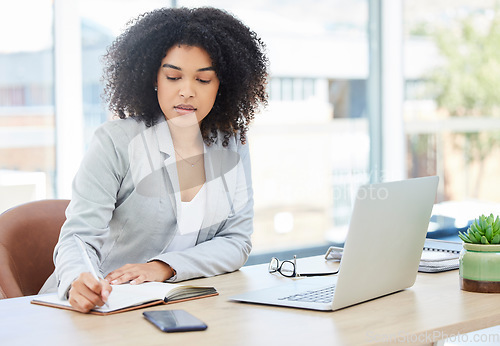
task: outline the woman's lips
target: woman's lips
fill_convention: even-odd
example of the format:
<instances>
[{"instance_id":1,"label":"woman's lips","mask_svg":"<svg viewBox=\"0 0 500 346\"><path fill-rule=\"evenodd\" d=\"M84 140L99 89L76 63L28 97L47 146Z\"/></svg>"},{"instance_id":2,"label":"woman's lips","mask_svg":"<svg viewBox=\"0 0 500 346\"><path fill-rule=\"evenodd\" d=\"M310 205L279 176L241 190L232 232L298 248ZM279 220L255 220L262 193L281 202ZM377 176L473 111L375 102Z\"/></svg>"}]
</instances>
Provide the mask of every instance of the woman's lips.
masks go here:
<instances>
[{"instance_id":1,"label":"woman's lips","mask_svg":"<svg viewBox=\"0 0 500 346\"><path fill-rule=\"evenodd\" d=\"M196 108L190 105L178 105L174 107L174 109L178 114L183 115L191 113L196 111Z\"/></svg>"}]
</instances>

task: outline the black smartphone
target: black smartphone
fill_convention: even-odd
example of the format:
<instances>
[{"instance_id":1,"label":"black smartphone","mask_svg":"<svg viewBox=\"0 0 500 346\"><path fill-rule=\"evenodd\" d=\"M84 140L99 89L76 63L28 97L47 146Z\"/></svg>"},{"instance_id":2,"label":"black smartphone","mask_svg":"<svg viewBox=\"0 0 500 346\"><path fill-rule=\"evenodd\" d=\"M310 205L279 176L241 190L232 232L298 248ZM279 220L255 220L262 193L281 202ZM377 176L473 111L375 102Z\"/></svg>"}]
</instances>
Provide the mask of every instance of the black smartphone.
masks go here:
<instances>
[{"instance_id":1,"label":"black smartphone","mask_svg":"<svg viewBox=\"0 0 500 346\"><path fill-rule=\"evenodd\" d=\"M194 331L198 331L207 329L207 325L203 322L197 318L186 311L182 310L162 310L160 311L149 311L143 312L143 316L157 327L164 332L175 332Z\"/></svg>"}]
</instances>

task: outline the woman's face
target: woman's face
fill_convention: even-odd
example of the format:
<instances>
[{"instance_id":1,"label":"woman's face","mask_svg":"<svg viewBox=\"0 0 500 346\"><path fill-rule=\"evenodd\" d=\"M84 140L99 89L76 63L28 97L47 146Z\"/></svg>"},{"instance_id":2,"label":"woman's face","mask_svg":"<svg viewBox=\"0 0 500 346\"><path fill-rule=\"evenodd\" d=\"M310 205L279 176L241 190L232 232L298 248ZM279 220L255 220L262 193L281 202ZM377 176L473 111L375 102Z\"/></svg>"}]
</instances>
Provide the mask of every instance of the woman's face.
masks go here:
<instances>
[{"instance_id":1,"label":"woman's face","mask_svg":"<svg viewBox=\"0 0 500 346\"><path fill-rule=\"evenodd\" d=\"M215 72L211 58L206 51L198 47L183 45L176 45L169 49L166 55L163 59L157 75L157 95L160 106L167 120L178 126L189 126L200 123L207 115L213 107L218 91L220 82Z\"/></svg>"}]
</instances>

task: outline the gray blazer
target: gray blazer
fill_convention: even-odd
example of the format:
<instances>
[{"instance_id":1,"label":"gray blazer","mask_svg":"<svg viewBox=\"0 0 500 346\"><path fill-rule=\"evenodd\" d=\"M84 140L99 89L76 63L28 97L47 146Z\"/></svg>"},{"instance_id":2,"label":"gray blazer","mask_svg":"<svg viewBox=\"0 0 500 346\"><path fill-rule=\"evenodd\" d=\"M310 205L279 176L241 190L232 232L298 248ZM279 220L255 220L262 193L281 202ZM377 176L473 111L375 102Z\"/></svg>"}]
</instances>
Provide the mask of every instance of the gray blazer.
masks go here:
<instances>
[{"instance_id":1,"label":"gray blazer","mask_svg":"<svg viewBox=\"0 0 500 346\"><path fill-rule=\"evenodd\" d=\"M179 252L165 252L175 234L177 227L177 217L181 212L180 192L173 145L168 125L164 119L154 126L147 128L144 123L129 119L111 121L98 128L73 182L73 194L66 212L67 219L62 228L59 240L54 251L55 272L47 281L41 292L58 291L60 297L66 296L72 282L83 272L88 271L79 253L73 234L78 233L88 245L90 257L95 267L103 277L112 271L128 263L143 263L153 260L159 260L169 264L176 272L176 276L168 281L179 281L199 277L207 277L239 269L246 261L251 249L251 235L253 231L253 196L248 145L242 145L239 138L232 137L227 147L222 146L220 139L214 144L205 147L204 158L207 194L207 208L195 247Z\"/></svg>"}]
</instances>

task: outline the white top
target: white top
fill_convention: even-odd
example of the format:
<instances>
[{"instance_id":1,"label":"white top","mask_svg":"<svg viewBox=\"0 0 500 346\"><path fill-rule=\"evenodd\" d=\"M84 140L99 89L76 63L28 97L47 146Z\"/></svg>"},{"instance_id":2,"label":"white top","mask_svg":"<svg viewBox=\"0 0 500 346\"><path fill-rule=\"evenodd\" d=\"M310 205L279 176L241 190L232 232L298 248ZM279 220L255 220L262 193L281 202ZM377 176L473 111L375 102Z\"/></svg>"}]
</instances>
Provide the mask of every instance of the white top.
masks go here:
<instances>
[{"instance_id":1,"label":"white top","mask_svg":"<svg viewBox=\"0 0 500 346\"><path fill-rule=\"evenodd\" d=\"M181 212L179 216L177 233L172 241L168 246L167 251L181 251L195 246L198 235L205 215L206 203L206 185L205 183L190 202L181 202Z\"/></svg>"}]
</instances>

